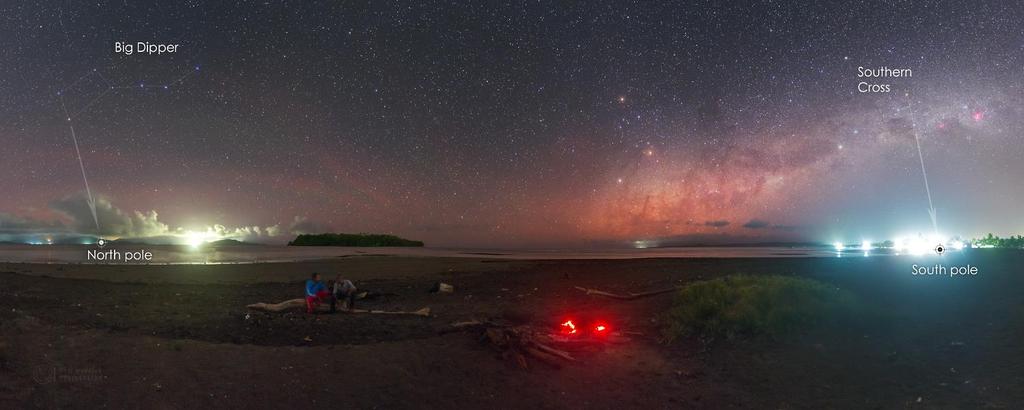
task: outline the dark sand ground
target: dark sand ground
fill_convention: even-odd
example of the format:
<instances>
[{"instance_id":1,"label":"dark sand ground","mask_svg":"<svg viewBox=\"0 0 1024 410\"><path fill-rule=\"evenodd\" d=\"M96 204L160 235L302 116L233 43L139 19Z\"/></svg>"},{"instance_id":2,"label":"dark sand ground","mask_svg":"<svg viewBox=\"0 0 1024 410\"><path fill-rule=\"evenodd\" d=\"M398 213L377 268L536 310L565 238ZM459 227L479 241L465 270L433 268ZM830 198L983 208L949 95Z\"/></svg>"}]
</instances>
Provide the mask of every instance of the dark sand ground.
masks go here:
<instances>
[{"instance_id":1,"label":"dark sand ground","mask_svg":"<svg viewBox=\"0 0 1024 410\"><path fill-rule=\"evenodd\" d=\"M113 266L0 264L0 408L202 408L331 407L342 408L1019 408L1024 401L1024 282L1024 252L976 250L967 255L945 257L944 264L974 264L982 270L976 277L912 277L909 257L765 259L674 259L509 261L462 258L355 257L284 264L194 266ZM651 290L734 273L799 275L831 282L854 293L883 314L876 320L850 328L812 331L784 341L760 339L718 343L709 349L694 338L660 343L660 330L672 298L669 294L625 302L587 296L572 287L577 285L619 292ZM644 333L629 342L581 357L583 362L555 369L536 362L525 371L464 333L440 334L451 322L476 318L504 318L520 324L549 325L566 316L604 317L618 329ZM429 305L435 315L429 318L339 314L247 312L246 303L279 301L301 296L301 282L313 271L343 272L360 286L386 295L364 307L412 310ZM455 294L433 294L426 292L436 280L454 284Z\"/></svg>"}]
</instances>

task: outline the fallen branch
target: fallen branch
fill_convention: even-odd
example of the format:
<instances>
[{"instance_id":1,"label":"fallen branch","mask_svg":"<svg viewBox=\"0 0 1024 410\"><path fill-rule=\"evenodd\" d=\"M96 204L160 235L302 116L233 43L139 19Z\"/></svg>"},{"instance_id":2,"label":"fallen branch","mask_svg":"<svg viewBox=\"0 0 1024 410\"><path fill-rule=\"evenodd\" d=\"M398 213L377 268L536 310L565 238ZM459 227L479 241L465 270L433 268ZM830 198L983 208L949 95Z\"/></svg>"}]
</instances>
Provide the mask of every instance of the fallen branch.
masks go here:
<instances>
[{"instance_id":1,"label":"fallen branch","mask_svg":"<svg viewBox=\"0 0 1024 410\"><path fill-rule=\"evenodd\" d=\"M291 309L306 309L306 304L304 299L293 299L274 304L264 303L258 303L247 305L247 309L275 312L279 312ZM350 313L384 314L401 315L412 315L426 317L430 317L430 307L425 307L415 311L390 311L378 310L356 309L343 309L339 308L337 312ZM323 303L317 307L317 311L329 311L329 304Z\"/></svg>"},{"instance_id":2,"label":"fallen branch","mask_svg":"<svg viewBox=\"0 0 1024 410\"><path fill-rule=\"evenodd\" d=\"M528 326L514 326L493 321L483 321L472 320L453 323L449 331L475 331L481 341L488 344L501 352L506 359L512 359L522 368L528 368L527 357L535 359L557 368L561 367L564 362L577 362L575 358L566 351L552 347L548 344L556 342L543 333L536 332Z\"/></svg>"},{"instance_id":3,"label":"fallen branch","mask_svg":"<svg viewBox=\"0 0 1024 410\"><path fill-rule=\"evenodd\" d=\"M285 310L296 308L305 308L305 299L291 299L275 304L263 303L263 302L247 305L247 308L257 310L263 310L273 312L279 312Z\"/></svg>"},{"instance_id":4,"label":"fallen branch","mask_svg":"<svg viewBox=\"0 0 1024 410\"><path fill-rule=\"evenodd\" d=\"M588 295L593 295L602 296L615 299L624 300L632 300L645 297L661 294L672 292L678 289L676 287L640 293L630 293L626 295L616 294L595 289L581 287L576 285L575 288L586 293Z\"/></svg>"},{"instance_id":5,"label":"fallen branch","mask_svg":"<svg viewBox=\"0 0 1024 410\"><path fill-rule=\"evenodd\" d=\"M526 354L551 366L557 368L561 368L562 364L559 359L574 361L571 359L566 359L558 355L554 355L546 352L545 350L532 346L526 346L524 350ZM525 368L525 360L519 364Z\"/></svg>"},{"instance_id":6,"label":"fallen branch","mask_svg":"<svg viewBox=\"0 0 1024 410\"><path fill-rule=\"evenodd\" d=\"M471 321L456 322L451 324L451 327L457 330L462 330L463 328L477 326L481 326L485 323L477 320L469 320Z\"/></svg>"},{"instance_id":7,"label":"fallen branch","mask_svg":"<svg viewBox=\"0 0 1024 410\"><path fill-rule=\"evenodd\" d=\"M571 361L575 361L575 359L565 351L556 349L540 343L535 343L534 346L538 349L547 354L553 355L558 357L564 360Z\"/></svg>"},{"instance_id":8,"label":"fallen branch","mask_svg":"<svg viewBox=\"0 0 1024 410\"><path fill-rule=\"evenodd\" d=\"M414 315L418 316L429 317L431 311L429 307L425 307L415 311L392 311L376 310L354 309L347 309L349 310L340 309L337 311L347 313L358 313L381 314L404 315Z\"/></svg>"}]
</instances>

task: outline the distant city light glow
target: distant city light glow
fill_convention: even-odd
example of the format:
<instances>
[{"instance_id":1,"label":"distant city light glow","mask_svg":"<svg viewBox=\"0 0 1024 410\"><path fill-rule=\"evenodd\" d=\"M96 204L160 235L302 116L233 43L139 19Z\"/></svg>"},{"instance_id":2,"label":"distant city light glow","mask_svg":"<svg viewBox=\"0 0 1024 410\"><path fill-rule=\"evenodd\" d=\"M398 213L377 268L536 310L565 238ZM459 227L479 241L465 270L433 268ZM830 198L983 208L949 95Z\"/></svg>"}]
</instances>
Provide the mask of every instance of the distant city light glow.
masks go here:
<instances>
[{"instance_id":1,"label":"distant city light glow","mask_svg":"<svg viewBox=\"0 0 1024 410\"><path fill-rule=\"evenodd\" d=\"M190 247L194 249L198 248L205 243L212 241L217 239L218 237L215 233L211 232L201 232L189 231L184 234L185 243Z\"/></svg>"}]
</instances>

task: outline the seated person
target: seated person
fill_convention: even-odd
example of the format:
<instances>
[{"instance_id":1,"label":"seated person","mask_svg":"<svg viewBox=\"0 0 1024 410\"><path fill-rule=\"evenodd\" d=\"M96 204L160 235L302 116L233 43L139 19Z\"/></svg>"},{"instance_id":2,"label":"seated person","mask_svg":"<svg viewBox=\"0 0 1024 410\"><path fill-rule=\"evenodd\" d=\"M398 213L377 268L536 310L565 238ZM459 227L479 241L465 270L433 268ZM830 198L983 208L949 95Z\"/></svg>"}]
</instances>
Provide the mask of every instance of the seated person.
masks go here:
<instances>
[{"instance_id":1,"label":"seated person","mask_svg":"<svg viewBox=\"0 0 1024 410\"><path fill-rule=\"evenodd\" d=\"M324 284L320 279L320 275L317 273L313 273L310 279L307 280L305 284L307 312L312 314L322 301L326 300L331 297ZM334 304L332 299L331 303Z\"/></svg>"},{"instance_id":2,"label":"seated person","mask_svg":"<svg viewBox=\"0 0 1024 410\"><path fill-rule=\"evenodd\" d=\"M332 302L332 311L335 311L335 304L337 300L344 300L343 309L348 310L354 308L354 302L357 291L356 286L349 280L343 279L341 274L339 274L333 283L332 290L333 301Z\"/></svg>"}]
</instances>

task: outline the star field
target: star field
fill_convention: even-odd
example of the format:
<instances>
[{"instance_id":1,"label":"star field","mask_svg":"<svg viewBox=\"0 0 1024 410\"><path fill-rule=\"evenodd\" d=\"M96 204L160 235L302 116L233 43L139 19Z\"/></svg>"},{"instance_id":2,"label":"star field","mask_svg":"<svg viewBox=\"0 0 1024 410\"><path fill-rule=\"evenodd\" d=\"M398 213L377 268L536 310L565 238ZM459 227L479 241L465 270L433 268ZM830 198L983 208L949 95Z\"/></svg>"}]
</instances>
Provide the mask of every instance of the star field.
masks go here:
<instances>
[{"instance_id":1,"label":"star field","mask_svg":"<svg viewBox=\"0 0 1024 410\"><path fill-rule=\"evenodd\" d=\"M0 66L0 236L60 231L125 237L171 235L186 230L215 230L226 236L281 243L298 231L391 232L441 246L563 246L657 238L689 240L718 237L813 241L852 240L928 230L927 204L913 134L918 133L942 227L949 234L1018 233L1024 229L1015 205L1024 197L1021 133L1024 104L1024 6L1010 2L817 2L811 6L776 2L506 2L500 3L377 2L339 3L303 2L142 4L134 2L65 3L29 2L2 6L4 46ZM58 97L69 105L93 193L101 199L101 232L86 218L83 182ZM911 78L874 80L892 83L891 93L858 93L857 67L912 68ZM115 54L115 41L180 43L178 52L159 56Z\"/></svg>"}]
</instances>

